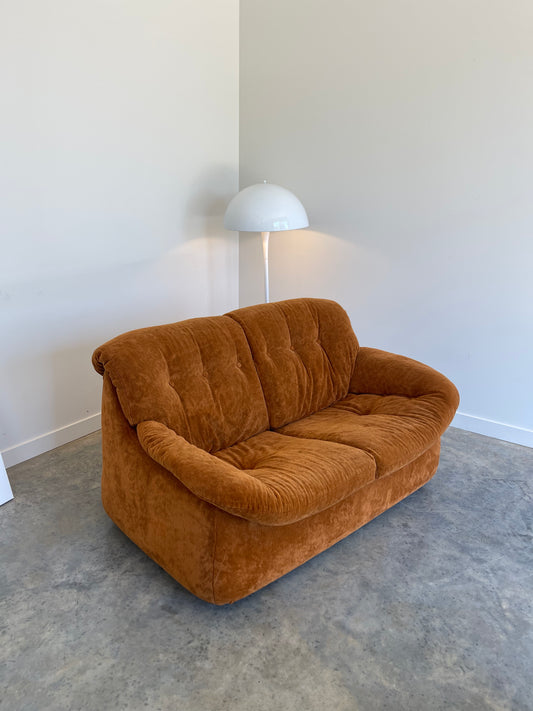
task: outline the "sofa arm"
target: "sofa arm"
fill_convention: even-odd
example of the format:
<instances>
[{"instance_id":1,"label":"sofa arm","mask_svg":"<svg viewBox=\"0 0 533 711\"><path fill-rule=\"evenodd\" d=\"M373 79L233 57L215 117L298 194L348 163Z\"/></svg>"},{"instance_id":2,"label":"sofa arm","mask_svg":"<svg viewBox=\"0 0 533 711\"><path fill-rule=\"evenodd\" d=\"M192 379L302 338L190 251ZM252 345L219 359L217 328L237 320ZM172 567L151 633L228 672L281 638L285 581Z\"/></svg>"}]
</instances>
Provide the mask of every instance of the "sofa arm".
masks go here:
<instances>
[{"instance_id":1,"label":"sofa arm","mask_svg":"<svg viewBox=\"0 0 533 711\"><path fill-rule=\"evenodd\" d=\"M410 398L430 398L446 426L451 422L459 404L459 393L451 381L443 375L430 367L412 359L373 348L361 347L358 352L350 385L350 392L357 394L375 394L387 396L402 396Z\"/></svg>"},{"instance_id":2,"label":"sofa arm","mask_svg":"<svg viewBox=\"0 0 533 711\"><path fill-rule=\"evenodd\" d=\"M247 470L242 470L193 445L160 422L152 421L143 421L137 427L137 433L140 444L148 455L172 474L188 489L199 498L233 515L264 525L283 525L295 522L312 514L314 510L306 511L296 493L282 494L273 487L253 476Z\"/></svg>"}]
</instances>

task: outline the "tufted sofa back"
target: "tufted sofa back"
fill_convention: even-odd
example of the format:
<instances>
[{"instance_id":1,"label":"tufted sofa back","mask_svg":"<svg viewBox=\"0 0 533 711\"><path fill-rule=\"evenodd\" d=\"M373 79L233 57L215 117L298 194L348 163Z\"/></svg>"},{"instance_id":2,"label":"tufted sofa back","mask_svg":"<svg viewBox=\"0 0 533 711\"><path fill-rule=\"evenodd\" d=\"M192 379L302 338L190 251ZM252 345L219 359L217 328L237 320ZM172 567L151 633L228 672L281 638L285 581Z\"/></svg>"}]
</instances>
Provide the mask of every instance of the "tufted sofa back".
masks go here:
<instances>
[{"instance_id":1,"label":"tufted sofa back","mask_svg":"<svg viewBox=\"0 0 533 711\"><path fill-rule=\"evenodd\" d=\"M346 313L336 302L320 299L305 299L301 298L269 304L254 305L228 313L244 329L262 385L270 419L270 426L276 428L309 415L331 404L347 395L358 349L358 342Z\"/></svg>"},{"instance_id":2,"label":"tufted sofa back","mask_svg":"<svg viewBox=\"0 0 533 711\"><path fill-rule=\"evenodd\" d=\"M268 417L262 389L245 335L235 320L226 316L199 318L172 324L141 329L118 336L97 349L93 355L93 365L99 373L107 372L116 390L123 412L132 427L145 420L155 420L163 423L193 444L209 452L217 451L268 429Z\"/></svg>"}]
</instances>

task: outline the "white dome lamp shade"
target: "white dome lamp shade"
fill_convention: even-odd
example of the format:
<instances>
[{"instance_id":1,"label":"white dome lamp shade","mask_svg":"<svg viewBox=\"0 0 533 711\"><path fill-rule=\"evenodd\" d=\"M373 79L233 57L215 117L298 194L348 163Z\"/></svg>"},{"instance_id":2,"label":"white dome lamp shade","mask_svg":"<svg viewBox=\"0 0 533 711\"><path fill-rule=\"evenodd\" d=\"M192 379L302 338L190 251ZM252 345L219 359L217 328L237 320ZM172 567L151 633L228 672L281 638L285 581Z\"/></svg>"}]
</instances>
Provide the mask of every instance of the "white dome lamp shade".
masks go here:
<instances>
[{"instance_id":1,"label":"white dome lamp shade","mask_svg":"<svg viewBox=\"0 0 533 711\"><path fill-rule=\"evenodd\" d=\"M300 200L290 191L280 186L266 182L246 187L232 199L227 208L224 219L224 227L229 230L253 232L262 232L265 281L265 301L269 303L268 249L270 232L276 232L304 228L309 226L308 216Z\"/></svg>"}]
</instances>

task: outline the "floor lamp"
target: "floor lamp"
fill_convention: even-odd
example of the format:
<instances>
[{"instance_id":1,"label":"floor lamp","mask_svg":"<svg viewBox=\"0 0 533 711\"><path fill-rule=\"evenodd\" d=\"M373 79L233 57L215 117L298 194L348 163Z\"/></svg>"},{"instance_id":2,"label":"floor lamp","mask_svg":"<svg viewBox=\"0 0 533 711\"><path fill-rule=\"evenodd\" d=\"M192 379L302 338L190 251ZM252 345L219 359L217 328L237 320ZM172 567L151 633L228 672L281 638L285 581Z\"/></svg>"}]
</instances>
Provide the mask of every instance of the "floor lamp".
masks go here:
<instances>
[{"instance_id":1,"label":"floor lamp","mask_svg":"<svg viewBox=\"0 0 533 711\"><path fill-rule=\"evenodd\" d=\"M269 241L270 233L303 228L309 226L308 218L304 207L297 197L288 190L280 186L263 181L263 183L255 184L242 190L232 199L227 208L224 219L224 227L229 230L249 232L261 232L263 248L265 288L265 302L269 303L269 278L268 259Z\"/></svg>"}]
</instances>

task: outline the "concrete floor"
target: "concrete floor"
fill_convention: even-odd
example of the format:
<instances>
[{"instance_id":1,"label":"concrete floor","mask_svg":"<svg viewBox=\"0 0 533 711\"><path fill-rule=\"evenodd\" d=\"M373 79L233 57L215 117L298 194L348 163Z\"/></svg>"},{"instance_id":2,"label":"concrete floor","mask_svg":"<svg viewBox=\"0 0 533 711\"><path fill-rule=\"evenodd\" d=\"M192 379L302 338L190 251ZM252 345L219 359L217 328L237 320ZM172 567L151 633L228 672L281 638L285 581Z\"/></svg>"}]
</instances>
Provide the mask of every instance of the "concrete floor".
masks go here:
<instances>
[{"instance_id":1,"label":"concrete floor","mask_svg":"<svg viewBox=\"0 0 533 711\"><path fill-rule=\"evenodd\" d=\"M16 499L0 508L1 567L0 572L0 709L7 711L111 710L350 711L526 710L533 709L532 548L533 450L453 429L445 433L440 471L425 487L322 555L242 602L219 609L192 597L132 544L106 516L99 501L100 441L97 433L12 468L9 473Z\"/></svg>"}]
</instances>

